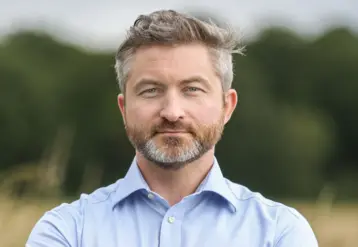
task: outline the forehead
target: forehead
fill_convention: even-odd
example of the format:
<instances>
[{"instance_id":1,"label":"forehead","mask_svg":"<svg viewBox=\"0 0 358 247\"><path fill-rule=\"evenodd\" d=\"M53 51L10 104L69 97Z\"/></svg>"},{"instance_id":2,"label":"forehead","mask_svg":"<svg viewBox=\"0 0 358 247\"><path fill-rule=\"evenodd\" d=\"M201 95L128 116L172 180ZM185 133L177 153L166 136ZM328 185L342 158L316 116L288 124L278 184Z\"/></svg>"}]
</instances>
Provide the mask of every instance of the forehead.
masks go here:
<instances>
[{"instance_id":1,"label":"forehead","mask_svg":"<svg viewBox=\"0 0 358 247\"><path fill-rule=\"evenodd\" d=\"M203 74L206 77L216 76L212 62L209 55L208 48L200 44L185 44L187 45L169 46L152 46L139 48L136 52L131 62L129 75L128 79L136 81L138 77L149 76L164 77L163 80L180 80L184 77Z\"/></svg>"}]
</instances>

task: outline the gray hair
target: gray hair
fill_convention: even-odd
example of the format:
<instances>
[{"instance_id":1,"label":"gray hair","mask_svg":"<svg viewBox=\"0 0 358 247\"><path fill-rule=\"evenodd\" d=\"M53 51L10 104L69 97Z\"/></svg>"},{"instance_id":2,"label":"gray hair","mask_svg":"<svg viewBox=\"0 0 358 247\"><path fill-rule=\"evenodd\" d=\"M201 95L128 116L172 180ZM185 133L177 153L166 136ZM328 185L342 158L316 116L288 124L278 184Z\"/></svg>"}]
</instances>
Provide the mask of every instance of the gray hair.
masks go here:
<instances>
[{"instance_id":1,"label":"gray hair","mask_svg":"<svg viewBox=\"0 0 358 247\"><path fill-rule=\"evenodd\" d=\"M136 50L140 47L152 45L175 45L191 43L201 43L208 47L216 72L221 79L223 91L226 91L231 88L233 77L233 69L232 54L237 53L242 54L244 48L239 46L238 38L235 33L231 28L221 28L211 22L205 22L193 17L182 14L172 10L160 10L147 15L140 15L130 28L124 41L120 46L115 57L115 69L120 90L125 93L125 86L130 68L129 64L131 59L134 55Z\"/></svg>"}]
</instances>

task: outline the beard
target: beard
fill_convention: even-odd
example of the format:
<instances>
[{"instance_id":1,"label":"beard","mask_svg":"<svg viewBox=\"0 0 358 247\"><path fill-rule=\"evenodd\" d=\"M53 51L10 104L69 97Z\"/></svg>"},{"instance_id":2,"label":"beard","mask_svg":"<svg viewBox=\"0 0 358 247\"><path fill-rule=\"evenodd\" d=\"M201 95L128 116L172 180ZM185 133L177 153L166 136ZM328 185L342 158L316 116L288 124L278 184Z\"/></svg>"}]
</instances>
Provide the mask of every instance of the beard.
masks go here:
<instances>
[{"instance_id":1,"label":"beard","mask_svg":"<svg viewBox=\"0 0 358 247\"><path fill-rule=\"evenodd\" d=\"M130 141L136 150L142 154L145 158L161 168L175 170L179 169L203 156L207 152L214 147L221 138L224 127L224 116L223 113L218 121L212 124L195 126L190 124L186 124L181 121L171 122L163 118L161 122L148 129L147 125L132 124L127 122L126 131ZM184 133L169 135L162 134L160 133L165 130L169 130L173 131L177 130L184 131Z\"/></svg>"}]
</instances>

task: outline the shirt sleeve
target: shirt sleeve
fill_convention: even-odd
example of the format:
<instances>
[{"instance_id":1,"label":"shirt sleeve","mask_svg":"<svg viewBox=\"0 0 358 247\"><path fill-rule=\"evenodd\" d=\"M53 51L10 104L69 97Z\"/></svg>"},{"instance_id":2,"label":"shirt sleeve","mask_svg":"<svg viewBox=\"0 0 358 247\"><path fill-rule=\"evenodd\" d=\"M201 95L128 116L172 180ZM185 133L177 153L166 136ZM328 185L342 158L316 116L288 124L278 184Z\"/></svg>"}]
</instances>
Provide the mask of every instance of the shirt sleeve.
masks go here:
<instances>
[{"instance_id":1,"label":"shirt sleeve","mask_svg":"<svg viewBox=\"0 0 358 247\"><path fill-rule=\"evenodd\" d=\"M71 213L66 210L52 210L44 214L44 215L35 225L31 232L27 241L25 247L77 247L76 220Z\"/></svg>"},{"instance_id":2,"label":"shirt sleeve","mask_svg":"<svg viewBox=\"0 0 358 247\"><path fill-rule=\"evenodd\" d=\"M312 229L307 220L303 216L293 209L284 216L280 217L279 230L280 233L277 238L275 242L275 247L318 247L318 242Z\"/></svg>"}]
</instances>

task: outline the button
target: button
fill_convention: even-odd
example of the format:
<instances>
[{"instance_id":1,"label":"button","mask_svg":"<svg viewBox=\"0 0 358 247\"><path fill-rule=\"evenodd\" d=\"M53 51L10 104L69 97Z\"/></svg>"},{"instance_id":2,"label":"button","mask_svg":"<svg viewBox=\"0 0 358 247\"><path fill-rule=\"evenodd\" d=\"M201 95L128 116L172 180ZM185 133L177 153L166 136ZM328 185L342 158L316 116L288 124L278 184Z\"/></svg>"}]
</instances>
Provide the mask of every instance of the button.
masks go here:
<instances>
[{"instance_id":1,"label":"button","mask_svg":"<svg viewBox=\"0 0 358 247\"><path fill-rule=\"evenodd\" d=\"M152 200L153 198L154 200L154 195L151 193L149 193L148 196L148 198Z\"/></svg>"},{"instance_id":2,"label":"button","mask_svg":"<svg viewBox=\"0 0 358 247\"><path fill-rule=\"evenodd\" d=\"M170 223L174 223L175 221L175 217L171 216L168 218L168 222Z\"/></svg>"}]
</instances>

